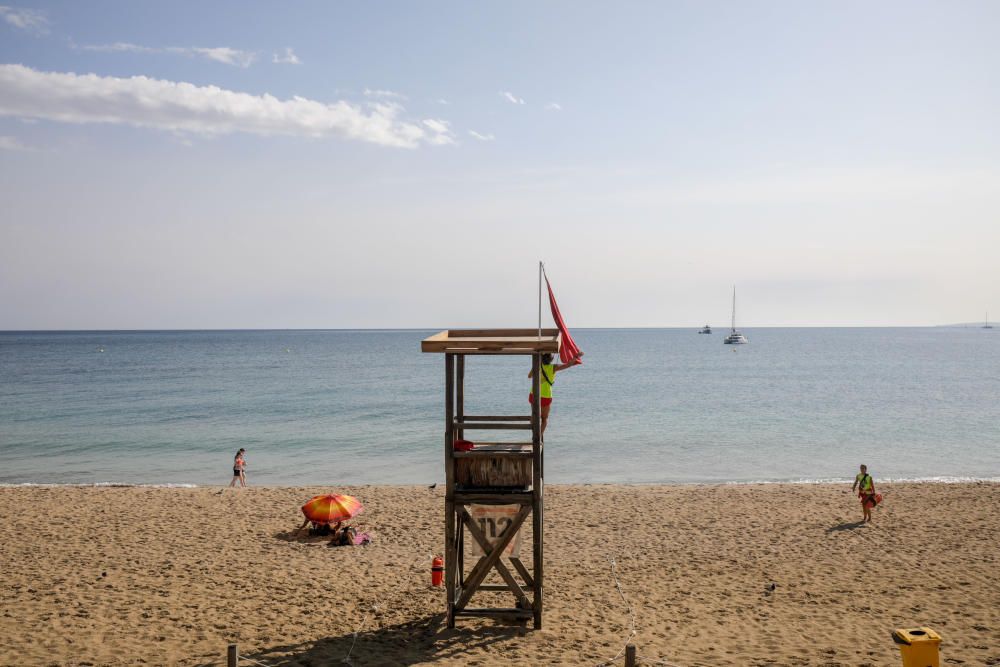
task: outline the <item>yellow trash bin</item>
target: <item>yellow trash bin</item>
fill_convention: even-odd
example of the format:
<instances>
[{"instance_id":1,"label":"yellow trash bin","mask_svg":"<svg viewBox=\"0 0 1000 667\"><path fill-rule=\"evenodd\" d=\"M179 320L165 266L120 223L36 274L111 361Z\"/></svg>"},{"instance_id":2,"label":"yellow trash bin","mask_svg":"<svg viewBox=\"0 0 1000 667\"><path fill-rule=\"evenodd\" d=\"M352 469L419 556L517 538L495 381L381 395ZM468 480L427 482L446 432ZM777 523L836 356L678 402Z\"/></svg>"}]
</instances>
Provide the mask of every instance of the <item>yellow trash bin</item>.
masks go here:
<instances>
[{"instance_id":1,"label":"yellow trash bin","mask_svg":"<svg viewBox=\"0 0 1000 667\"><path fill-rule=\"evenodd\" d=\"M892 634L893 640L898 646L901 652L903 667L940 667L939 646L942 638L933 630L926 627L899 629L894 630Z\"/></svg>"}]
</instances>

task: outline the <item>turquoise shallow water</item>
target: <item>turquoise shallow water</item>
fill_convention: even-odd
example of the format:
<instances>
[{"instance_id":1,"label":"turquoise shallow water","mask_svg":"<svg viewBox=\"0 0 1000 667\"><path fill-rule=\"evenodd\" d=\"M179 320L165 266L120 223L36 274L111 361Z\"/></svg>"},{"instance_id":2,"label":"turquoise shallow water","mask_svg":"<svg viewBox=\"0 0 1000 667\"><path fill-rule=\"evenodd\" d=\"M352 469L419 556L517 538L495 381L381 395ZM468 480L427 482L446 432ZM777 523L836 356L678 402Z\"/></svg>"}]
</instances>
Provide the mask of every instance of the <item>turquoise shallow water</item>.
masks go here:
<instances>
[{"instance_id":1,"label":"turquoise shallow water","mask_svg":"<svg viewBox=\"0 0 1000 667\"><path fill-rule=\"evenodd\" d=\"M0 333L0 483L220 484L229 482L233 453L246 447L251 484L431 483L442 479L444 357L419 352L419 342L430 331L214 331L210 332L118 332ZM773 329L748 329L749 346L723 346L721 333L697 336L694 329L578 330L573 335L586 353L585 365L559 374L546 447L546 477L551 483L813 481L850 478L863 461L879 479L1000 479L1000 331L969 328L846 329ZM527 358L477 357L467 363L468 412L526 413Z\"/></svg>"}]
</instances>

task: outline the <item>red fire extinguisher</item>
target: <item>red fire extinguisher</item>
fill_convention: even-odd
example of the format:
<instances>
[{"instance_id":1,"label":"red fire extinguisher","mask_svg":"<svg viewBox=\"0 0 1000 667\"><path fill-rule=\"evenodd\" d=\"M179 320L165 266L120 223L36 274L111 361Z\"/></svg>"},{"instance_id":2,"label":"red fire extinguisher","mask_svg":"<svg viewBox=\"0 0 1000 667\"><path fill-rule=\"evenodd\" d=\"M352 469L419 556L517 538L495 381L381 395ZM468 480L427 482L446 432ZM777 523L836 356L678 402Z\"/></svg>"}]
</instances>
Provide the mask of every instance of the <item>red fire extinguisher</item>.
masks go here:
<instances>
[{"instance_id":1,"label":"red fire extinguisher","mask_svg":"<svg viewBox=\"0 0 1000 667\"><path fill-rule=\"evenodd\" d=\"M443 559L439 556L435 556L432 561L431 575L432 585L435 586L441 586L442 584L444 568L444 564Z\"/></svg>"}]
</instances>

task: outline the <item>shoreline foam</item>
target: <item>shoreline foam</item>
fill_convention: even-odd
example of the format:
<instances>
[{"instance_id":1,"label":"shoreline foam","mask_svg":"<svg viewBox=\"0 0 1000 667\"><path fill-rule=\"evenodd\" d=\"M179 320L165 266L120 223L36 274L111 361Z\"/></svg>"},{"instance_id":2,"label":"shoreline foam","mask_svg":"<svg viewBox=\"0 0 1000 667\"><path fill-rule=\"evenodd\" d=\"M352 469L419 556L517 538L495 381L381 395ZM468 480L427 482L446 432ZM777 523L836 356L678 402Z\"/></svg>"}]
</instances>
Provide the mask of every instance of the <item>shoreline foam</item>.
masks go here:
<instances>
[{"instance_id":1,"label":"shoreline foam","mask_svg":"<svg viewBox=\"0 0 1000 667\"><path fill-rule=\"evenodd\" d=\"M547 483L545 487L582 487L605 486L640 487L687 487L785 485L836 485L851 484L854 478L836 478L725 480L672 482L603 482L599 481L556 483ZM228 484L162 483L136 483L104 481L100 482L12 482L0 483L0 488L156 488L211 489L228 488ZM946 476L877 478L877 484L1000 484L1000 477ZM251 484L251 488L276 489L306 488L302 485L276 484ZM394 484L373 483L352 486L356 487L401 487L422 486L418 484Z\"/></svg>"}]
</instances>

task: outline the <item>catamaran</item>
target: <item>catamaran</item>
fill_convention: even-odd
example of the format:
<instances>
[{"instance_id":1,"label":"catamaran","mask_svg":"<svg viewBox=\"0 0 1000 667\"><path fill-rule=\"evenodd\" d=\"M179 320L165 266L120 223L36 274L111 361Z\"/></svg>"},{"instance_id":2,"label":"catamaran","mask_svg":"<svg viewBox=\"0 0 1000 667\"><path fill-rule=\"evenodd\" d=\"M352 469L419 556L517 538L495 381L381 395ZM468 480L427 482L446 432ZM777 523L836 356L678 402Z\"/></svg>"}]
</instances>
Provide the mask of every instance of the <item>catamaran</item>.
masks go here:
<instances>
[{"instance_id":1,"label":"catamaran","mask_svg":"<svg viewBox=\"0 0 1000 667\"><path fill-rule=\"evenodd\" d=\"M733 304L732 311L731 332L724 340L724 344L745 344L749 342L747 338L742 333L737 330L735 325L736 299L736 292L734 284L733 293Z\"/></svg>"},{"instance_id":2,"label":"catamaran","mask_svg":"<svg viewBox=\"0 0 1000 667\"><path fill-rule=\"evenodd\" d=\"M994 327L990 324L988 316L988 312L987 310L984 326L982 328L987 329L991 329Z\"/></svg>"}]
</instances>

